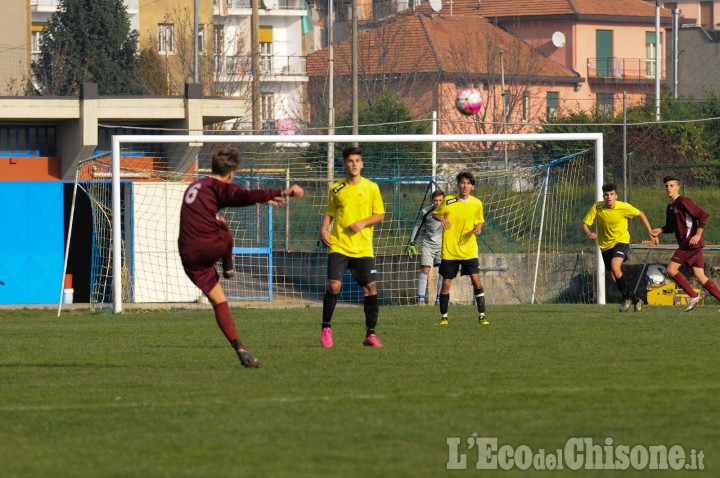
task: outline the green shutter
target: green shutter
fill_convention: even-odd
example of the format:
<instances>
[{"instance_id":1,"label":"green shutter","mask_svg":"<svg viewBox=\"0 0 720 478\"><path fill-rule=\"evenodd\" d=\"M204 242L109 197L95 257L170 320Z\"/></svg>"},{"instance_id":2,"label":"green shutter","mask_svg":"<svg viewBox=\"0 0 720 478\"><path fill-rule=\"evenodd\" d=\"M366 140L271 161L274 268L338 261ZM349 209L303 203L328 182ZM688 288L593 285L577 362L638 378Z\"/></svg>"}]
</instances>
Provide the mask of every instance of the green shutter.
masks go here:
<instances>
[{"instance_id":1,"label":"green shutter","mask_svg":"<svg viewBox=\"0 0 720 478\"><path fill-rule=\"evenodd\" d=\"M596 69L598 77L608 77L612 76L613 68L613 30L596 30Z\"/></svg>"}]
</instances>

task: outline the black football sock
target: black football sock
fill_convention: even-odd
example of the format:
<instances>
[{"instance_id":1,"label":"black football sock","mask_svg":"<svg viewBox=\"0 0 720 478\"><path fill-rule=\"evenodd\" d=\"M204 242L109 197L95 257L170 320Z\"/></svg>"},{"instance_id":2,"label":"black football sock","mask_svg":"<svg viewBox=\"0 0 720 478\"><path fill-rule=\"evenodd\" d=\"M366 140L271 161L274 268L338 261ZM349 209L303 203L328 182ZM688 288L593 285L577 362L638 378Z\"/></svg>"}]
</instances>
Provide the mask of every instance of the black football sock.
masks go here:
<instances>
[{"instance_id":1,"label":"black football sock","mask_svg":"<svg viewBox=\"0 0 720 478\"><path fill-rule=\"evenodd\" d=\"M339 294L333 294L326 290L323 300L323 309L322 328L326 328L331 327L331 322L332 318L337 302Z\"/></svg>"},{"instance_id":2,"label":"black football sock","mask_svg":"<svg viewBox=\"0 0 720 478\"><path fill-rule=\"evenodd\" d=\"M440 311L442 316L445 316L448 312L450 294L442 294L441 292L440 297Z\"/></svg>"},{"instance_id":3,"label":"black football sock","mask_svg":"<svg viewBox=\"0 0 720 478\"><path fill-rule=\"evenodd\" d=\"M366 321L366 336L369 336L375 333L375 327L377 326L379 311L378 298L377 294L370 296L364 296L364 310Z\"/></svg>"},{"instance_id":4,"label":"black football sock","mask_svg":"<svg viewBox=\"0 0 720 478\"><path fill-rule=\"evenodd\" d=\"M631 296L632 294L627 285L625 281L624 276L623 276L619 278L616 278L616 285L622 296L623 301L633 298Z\"/></svg>"},{"instance_id":5,"label":"black football sock","mask_svg":"<svg viewBox=\"0 0 720 478\"><path fill-rule=\"evenodd\" d=\"M474 295L476 300L477 308L479 314L485 314L485 298L484 287L480 287L479 289L474 289Z\"/></svg>"}]
</instances>

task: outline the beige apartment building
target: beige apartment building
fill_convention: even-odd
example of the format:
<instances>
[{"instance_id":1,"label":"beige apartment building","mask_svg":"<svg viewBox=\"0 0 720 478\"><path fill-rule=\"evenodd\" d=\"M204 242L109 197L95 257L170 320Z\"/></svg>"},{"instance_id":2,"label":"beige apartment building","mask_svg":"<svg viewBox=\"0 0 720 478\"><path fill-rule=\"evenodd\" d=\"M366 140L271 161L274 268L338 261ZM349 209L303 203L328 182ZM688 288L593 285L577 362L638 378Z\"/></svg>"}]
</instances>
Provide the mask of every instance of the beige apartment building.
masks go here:
<instances>
[{"instance_id":1,"label":"beige apartment building","mask_svg":"<svg viewBox=\"0 0 720 478\"><path fill-rule=\"evenodd\" d=\"M193 43L194 31L194 0L161 0L140 3L138 28L139 37L138 48L156 67L164 77L165 90L156 93L172 95L182 94L185 83L195 82L195 63ZM211 94L214 77L213 56L214 47L213 34L213 0L198 0L198 43L199 47L198 64L198 80L203 85L205 94Z\"/></svg>"},{"instance_id":2,"label":"beige apartment building","mask_svg":"<svg viewBox=\"0 0 720 478\"><path fill-rule=\"evenodd\" d=\"M32 27L30 0L7 2L3 5L3 13L0 17L0 96L21 95L29 78L31 57Z\"/></svg>"}]
</instances>

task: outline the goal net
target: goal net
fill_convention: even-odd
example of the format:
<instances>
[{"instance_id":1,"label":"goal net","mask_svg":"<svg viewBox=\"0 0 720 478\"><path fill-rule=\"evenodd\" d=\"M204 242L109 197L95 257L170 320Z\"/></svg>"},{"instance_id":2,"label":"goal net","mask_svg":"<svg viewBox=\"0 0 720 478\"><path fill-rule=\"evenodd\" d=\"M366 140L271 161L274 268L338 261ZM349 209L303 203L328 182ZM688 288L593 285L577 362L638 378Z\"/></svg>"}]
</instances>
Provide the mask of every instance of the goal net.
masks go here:
<instances>
[{"instance_id":1,"label":"goal net","mask_svg":"<svg viewBox=\"0 0 720 478\"><path fill-rule=\"evenodd\" d=\"M232 304L259 307L321 306L325 290L327 250L319 239L319 225L327 205L329 184L344 177L341 148L357 142L363 150L364 176L379 184L386 210L385 221L375 226L375 252L379 275L378 290L382 305L415 304L420 259L407 257L406 248L419 211L430 203L431 192L438 187L448 195L457 192L455 176L462 171L471 171L477 180L473 194L484 203L485 223L479 239L481 274L488 304L549 303L604 303L604 276L598 265L597 248L580 233L580 224L589 205L598 198L602 176L602 137L598 134L543 134L537 135L335 136L114 136L112 153L80 164L77 182L92 200L93 228L91 303L95 308L112 307L116 313L129 306L202 307L207 301L185 275L177 251L180 206L185 189L194 179L210 174L211 155L219 147L236 146L241 152L242 166L234 181L245 188L284 188L296 182L304 188L305 196L291 198L287 205L275 207L264 205L229 209L223 212L235 239L236 276L222 285ZM453 303L474 303L469 278L457 278L450 295ZM346 272L339 301L355 304L362 301L362 290ZM429 288L434 298L438 269L433 268Z\"/></svg>"}]
</instances>

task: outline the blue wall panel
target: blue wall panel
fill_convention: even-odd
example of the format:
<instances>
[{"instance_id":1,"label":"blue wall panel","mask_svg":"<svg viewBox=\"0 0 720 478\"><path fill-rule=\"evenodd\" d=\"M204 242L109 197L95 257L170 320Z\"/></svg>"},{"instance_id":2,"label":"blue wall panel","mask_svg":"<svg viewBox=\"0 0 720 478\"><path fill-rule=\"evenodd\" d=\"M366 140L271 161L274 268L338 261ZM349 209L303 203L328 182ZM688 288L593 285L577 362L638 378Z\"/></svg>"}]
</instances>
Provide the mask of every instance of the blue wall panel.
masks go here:
<instances>
[{"instance_id":1,"label":"blue wall panel","mask_svg":"<svg viewBox=\"0 0 720 478\"><path fill-rule=\"evenodd\" d=\"M0 280L6 284L0 286L0 304L52 304L58 302L62 283L62 272L64 255L64 223L63 184L59 182L0 182L0 220L2 224L0 231Z\"/></svg>"}]
</instances>

